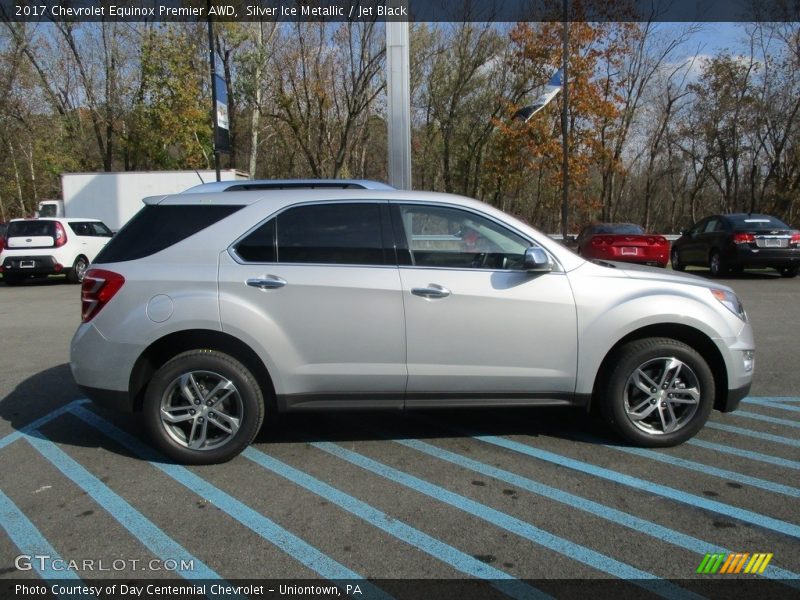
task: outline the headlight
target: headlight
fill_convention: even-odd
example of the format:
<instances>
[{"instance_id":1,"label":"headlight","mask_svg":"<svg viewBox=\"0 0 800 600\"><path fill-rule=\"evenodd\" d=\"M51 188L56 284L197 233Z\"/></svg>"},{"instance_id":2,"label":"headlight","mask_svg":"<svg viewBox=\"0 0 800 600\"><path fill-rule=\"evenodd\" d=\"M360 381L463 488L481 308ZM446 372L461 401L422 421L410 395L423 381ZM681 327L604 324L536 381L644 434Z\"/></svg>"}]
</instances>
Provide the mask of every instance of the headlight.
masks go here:
<instances>
[{"instance_id":1,"label":"headlight","mask_svg":"<svg viewBox=\"0 0 800 600\"><path fill-rule=\"evenodd\" d=\"M736 294L730 291L712 288L710 290L713 296L730 311L736 315L742 320L746 322L747 320L747 315L742 303Z\"/></svg>"}]
</instances>

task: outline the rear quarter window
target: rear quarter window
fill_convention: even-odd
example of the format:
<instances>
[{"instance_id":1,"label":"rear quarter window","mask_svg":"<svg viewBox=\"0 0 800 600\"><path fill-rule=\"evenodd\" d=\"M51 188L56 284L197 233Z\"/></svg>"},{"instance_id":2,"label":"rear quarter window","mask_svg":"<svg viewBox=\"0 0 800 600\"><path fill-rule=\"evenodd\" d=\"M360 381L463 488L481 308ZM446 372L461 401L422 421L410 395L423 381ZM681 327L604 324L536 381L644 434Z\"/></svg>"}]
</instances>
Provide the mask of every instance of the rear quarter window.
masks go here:
<instances>
[{"instance_id":1,"label":"rear quarter window","mask_svg":"<svg viewBox=\"0 0 800 600\"><path fill-rule=\"evenodd\" d=\"M239 210L242 206L220 205L147 205L138 212L109 242L97 256L94 263L99 264L129 261L146 257L161 251L199 232Z\"/></svg>"}]
</instances>

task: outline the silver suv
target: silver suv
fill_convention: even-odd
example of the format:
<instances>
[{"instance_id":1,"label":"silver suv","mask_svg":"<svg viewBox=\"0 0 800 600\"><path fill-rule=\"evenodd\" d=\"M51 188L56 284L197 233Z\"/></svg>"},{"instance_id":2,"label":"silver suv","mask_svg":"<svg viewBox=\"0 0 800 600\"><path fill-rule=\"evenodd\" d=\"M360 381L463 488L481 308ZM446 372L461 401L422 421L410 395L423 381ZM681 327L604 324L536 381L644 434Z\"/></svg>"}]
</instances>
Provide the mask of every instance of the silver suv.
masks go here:
<instances>
[{"instance_id":1,"label":"silver suv","mask_svg":"<svg viewBox=\"0 0 800 600\"><path fill-rule=\"evenodd\" d=\"M687 440L703 426L712 408L731 412L749 391L754 367L754 338L741 302L730 288L695 277L630 265L589 263L531 227L483 203L452 195L376 189L260 189L176 195L146 199L145 206L98 255L82 286L82 320L71 344L71 369L77 383L88 396L102 404L142 414L154 442L173 459L185 463L214 463L230 459L252 442L264 419L277 411L378 408L389 409L485 406L596 406L625 440L643 446L670 446Z\"/></svg>"}]
</instances>

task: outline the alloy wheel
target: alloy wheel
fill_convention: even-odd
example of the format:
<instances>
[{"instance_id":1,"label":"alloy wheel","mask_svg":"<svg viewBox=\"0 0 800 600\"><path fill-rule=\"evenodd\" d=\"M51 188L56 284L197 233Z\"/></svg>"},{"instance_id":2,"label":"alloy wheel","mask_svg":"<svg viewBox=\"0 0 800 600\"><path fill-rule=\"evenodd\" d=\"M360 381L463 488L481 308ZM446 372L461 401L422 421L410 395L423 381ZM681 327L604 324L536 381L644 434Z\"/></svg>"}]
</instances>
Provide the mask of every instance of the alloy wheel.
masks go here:
<instances>
[{"instance_id":1,"label":"alloy wheel","mask_svg":"<svg viewBox=\"0 0 800 600\"><path fill-rule=\"evenodd\" d=\"M220 374L210 371L192 371L181 375L168 385L161 399L160 410L160 417L163 428L174 441L188 449L206 451L221 447L235 436L240 427L244 409L242 398L233 382Z\"/></svg>"},{"instance_id":2,"label":"alloy wheel","mask_svg":"<svg viewBox=\"0 0 800 600\"><path fill-rule=\"evenodd\" d=\"M702 393L698 377L686 363L674 357L660 357L646 361L635 369L626 382L624 393L624 409L628 418L636 428L650 435L661 435L673 433L681 429L691 421L698 409Z\"/></svg>"}]
</instances>

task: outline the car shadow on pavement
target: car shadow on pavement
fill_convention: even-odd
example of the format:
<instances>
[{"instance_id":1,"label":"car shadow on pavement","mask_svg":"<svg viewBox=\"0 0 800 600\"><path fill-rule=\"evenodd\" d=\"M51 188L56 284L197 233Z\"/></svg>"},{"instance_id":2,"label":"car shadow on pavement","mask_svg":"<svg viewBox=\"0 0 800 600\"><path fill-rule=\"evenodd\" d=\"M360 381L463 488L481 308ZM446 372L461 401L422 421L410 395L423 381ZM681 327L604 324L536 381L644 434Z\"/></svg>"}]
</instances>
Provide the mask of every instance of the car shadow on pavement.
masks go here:
<instances>
[{"instance_id":1,"label":"car shadow on pavement","mask_svg":"<svg viewBox=\"0 0 800 600\"><path fill-rule=\"evenodd\" d=\"M569 408L536 407L532 408L476 408L394 411L341 411L326 413L299 413L280 415L275 422L266 424L254 442L270 444L328 441L335 442L410 439L460 438L484 436L524 436L529 439L544 437L564 440L597 443L619 443L619 441L601 421L583 409Z\"/></svg>"},{"instance_id":2,"label":"car shadow on pavement","mask_svg":"<svg viewBox=\"0 0 800 600\"><path fill-rule=\"evenodd\" d=\"M56 414L61 410L85 398L73 381L68 364L64 363L36 374L22 381L9 393L0 400L0 422L10 423L11 431L4 427L5 433L0 439L5 435L20 431L41 419ZM90 427L81 425L77 418L66 414L61 414L41 424L39 428L51 441L61 444L93 448L101 448L128 456L134 456L98 432L90 432ZM89 403L88 406L102 417L135 436L145 439L139 420L128 415L121 415L95 406Z\"/></svg>"},{"instance_id":3,"label":"car shadow on pavement","mask_svg":"<svg viewBox=\"0 0 800 600\"><path fill-rule=\"evenodd\" d=\"M537 408L479 408L401 411L350 411L294 413L268 416L254 443L267 445L318 442L374 441L400 439L467 438L477 436L524 436L529 439L543 437L593 443L614 443L618 441L599 421L581 409L541 407ZM72 380L68 364L62 364L34 375L18 384L13 391L0 400L0 420L10 424L12 432L22 430L37 421L84 398ZM128 457L136 456L116 442L66 412L44 423L39 427L50 441L68 446L99 448ZM108 422L148 444L148 439L139 416L107 410L88 402L86 407Z\"/></svg>"}]
</instances>

